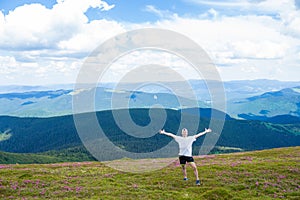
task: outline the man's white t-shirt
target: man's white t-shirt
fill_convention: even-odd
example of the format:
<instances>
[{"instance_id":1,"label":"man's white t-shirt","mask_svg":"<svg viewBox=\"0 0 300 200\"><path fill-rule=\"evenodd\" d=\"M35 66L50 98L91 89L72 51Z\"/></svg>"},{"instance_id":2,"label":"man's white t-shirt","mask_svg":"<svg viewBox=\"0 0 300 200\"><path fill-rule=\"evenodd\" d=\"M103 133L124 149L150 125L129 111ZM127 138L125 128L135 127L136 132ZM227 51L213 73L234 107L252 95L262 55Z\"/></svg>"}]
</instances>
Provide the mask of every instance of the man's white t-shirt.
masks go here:
<instances>
[{"instance_id":1,"label":"man's white t-shirt","mask_svg":"<svg viewBox=\"0 0 300 200\"><path fill-rule=\"evenodd\" d=\"M191 157L192 155L192 145L195 140L196 142L196 140L195 136L181 137L183 136L176 136L174 137L175 141L179 144L179 154L177 155L183 156L187 156Z\"/></svg>"}]
</instances>

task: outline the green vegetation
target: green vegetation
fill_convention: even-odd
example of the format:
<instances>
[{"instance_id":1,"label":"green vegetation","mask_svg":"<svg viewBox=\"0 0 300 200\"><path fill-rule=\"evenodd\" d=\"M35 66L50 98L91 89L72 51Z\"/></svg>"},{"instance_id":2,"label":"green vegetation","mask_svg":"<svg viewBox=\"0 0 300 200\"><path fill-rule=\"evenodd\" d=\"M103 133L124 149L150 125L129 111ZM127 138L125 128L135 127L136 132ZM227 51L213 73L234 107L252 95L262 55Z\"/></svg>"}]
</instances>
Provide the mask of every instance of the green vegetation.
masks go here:
<instances>
[{"instance_id":1,"label":"green vegetation","mask_svg":"<svg viewBox=\"0 0 300 200\"><path fill-rule=\"evenodd\" d=\"M51 164L0 165L0 198L5 199L82 199L189 199L258 199L272 199L277 198L296 199L300 199L300 168L299 164L300 156L300 147L287 148L250 152L237 153L222 155L212 155L195 157L202 183L202 186L196 186L194 180L192 169L188 168L189 181L183 181L180 167L177 160L172 163L167 167L160 170L144 173L127 173L110 168L101 162L74 162Z\"/></svg>"},{"instance_id":2,"label":"green vegetation","mask_svg":"<svg viewBox=\"0 0 300 200\"><path fill-rule=\"evenodd\" d=\"M93 161L97 160L92 156L90 152L88 152L84 146L75 146L77 147L72 147L64 149L58 150L53 150L40 153L18 153L0 152L0 164L45 164L49 163L68 162L74 162ZM217 154L237 152L242 152L243 149L231 147L215 146L209 154Z\"/></svg>"},{"instance_id":3,"label":"green vegetation","mask_svg":"<svg viewBox=\"0 0 300 200\"><path fill-rule=\"evenodd\" d=\"M83 147L81 146L77 146L79 147L74 147L61 150L60 151L56 150L49 151L41 153L16 153L0 152L0 163L3 164L40 164L50 163L67 162L93 161L97 160Z\"/></svg>"},{"instance_id":4,"label":"green vegetation","mask_svg":"<svg viewBox=\"0 0 300 200\"><path fill-rule=\"evenodd\" d=\"M287 132L292 133L296 135L300 135L300 126L299 122L298 124L275 124L263 122L261 122L265 124L265 126L271 130L277 131L280 132L285 133Z\"/></svg>"},{"instance_id":5,"label":"green vegetation","mask_svg":"<svg viewBox=\"0 0 300 200\"><path fill-rule=\"evenodd\" d=\"M53 150L58 151L79 146L83 146L76 129L72 115L47 118L23 118L0 116L0 131L11 130L11 134L10 138L0 142L0 151L19 153L39 153ZM241 149L246 151L268 149L281 147L300 146L300 123L288 124L274 124L265 122L249 120L238 120L227 117L224 126L222 133L216 145L222 147L232 147L223 152L232 152ZM168 137L157 134L147 138L142 138L132 137L120 129L114 119L112 111L102 111L96 113L99 124L105 133L97 138L104 137L108 138L115 146L119 146L127 151L139 153L153 151L162 147L169 143L172 140ZM182 116L181 110L170 110L166 109L167 119L163 128L170 132L177 133L180 120ZM130 109L131 116L135 123L141 126L145 126L150 122L149 109ZM201 116L198 131L202 131L210 125L210 121L211 109L200 109ZM198 116L191 111L184 114L187 119L185 124L187 128L194 127ZM203 142L203 137L197 140L194 144L194 152L198 152ZM151 113L159 119L161 110L157 109L155 111L152 109ZM120 116L127 111L121 110L115 110L114 114ZM90 115L86 114L79 114L85 119L88 121ZM221 149L216 149L215 152L220 153ZM88 130L92 133L98 130ZM197 111L199 108L192 108ZM195 134L193 131L189 134Z\"/></svg>"},{"instance_id":6,"label":"green vegetation","mask_svg":"<svg viewBox=\"0 0 300 200\"><path fill-rule=\"evenodd\" d=\"M17 164L15 163L21 164L46 163L63 162L63 160L62 159L51 156L36 154L14 153L0 152L0 163L5 164Z\"/></svg>"},{"instance_id":7,"label":"green vegetation","mask_svg":"<svg viewBox=\"0 0 300 200\"><path fill-rule=\"evenodd\" d=\"M78 146L74 147L71 147L66 149L58 150L54 150L41 153L39 154L53 157L58 158L64 162L71 162L90 161L96 161L96 159L88 152L84 146Z\"/></svg>"}]
</instances>

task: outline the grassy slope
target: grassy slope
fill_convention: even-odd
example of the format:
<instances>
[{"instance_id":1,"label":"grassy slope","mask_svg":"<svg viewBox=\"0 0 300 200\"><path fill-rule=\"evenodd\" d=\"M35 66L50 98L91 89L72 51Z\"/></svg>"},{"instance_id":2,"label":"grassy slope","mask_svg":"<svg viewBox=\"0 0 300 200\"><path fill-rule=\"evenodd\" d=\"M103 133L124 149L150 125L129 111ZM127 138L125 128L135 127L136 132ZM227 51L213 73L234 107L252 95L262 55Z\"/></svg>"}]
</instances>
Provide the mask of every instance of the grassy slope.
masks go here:
<instances>
[{"instance_id":1,"label":"grassy slope","mask_svg":"<svg viewBox=\"0 0 300 200\"><path fill-rule=\"evenodd\" d=\"M53 156L44 155L24 153L16 153L0 152L0 163L3 164L14 164L18 163L21 164L40 163L47 163L62 162L63 160L59 158L57 158Z\"/></svg>"},{"instance_id":2,"label":"grassy slope","mask_svg":"<svg viewBox=\"0 0 300 200\"><path fill-rule=\"evenodd\" d=\"M186 182L182 181L182 176L180 168L176 162L161 170L144 173L126 173L112 169L100 162L61 163L53 164L0 165L0 198L5 199L14 198L39 199L73 199L77 198L94 199L170 199L270 199L277 198L300 199L300 147L287 148L250 152L219 155L211 155L204 157L195 157L202 182L202 186L195 186L193 172L189 166L188 173L190 180Z\"/></svg>"},{"instance_id":3,"label":"grassy slope","mask_svg":"<svg viewBox=\"0 0 300 200\"><path fill-rule=\"evenodd\" d=\"M78 147L73 147L65 149L59 150L59 151L54 150L41 153L19 153L1 152L0 150L0 164L44 164L48 163L67 162L93 161L95 161L95 157L94 159L85 148L81 146L76 146Z\"/></svg>"}]
</instances>

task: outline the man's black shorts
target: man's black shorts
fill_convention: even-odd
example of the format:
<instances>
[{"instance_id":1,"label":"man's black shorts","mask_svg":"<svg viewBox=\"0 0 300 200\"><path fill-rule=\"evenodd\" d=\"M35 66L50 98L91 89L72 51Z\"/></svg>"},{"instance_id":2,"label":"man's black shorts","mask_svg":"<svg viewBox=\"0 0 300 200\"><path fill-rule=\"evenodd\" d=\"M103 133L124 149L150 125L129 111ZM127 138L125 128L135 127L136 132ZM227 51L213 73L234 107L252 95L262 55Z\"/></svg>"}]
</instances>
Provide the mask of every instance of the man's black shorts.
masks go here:
<instances>
[{"instance_id":1,"label":"man's black shorts","mask_svg":"<svg viewBox=\"0 0 300 200\"><path fill-rule=\"evenodd\" d=\"M186 164L186 162L194 162L194 161L193 157L185 156L179 156L180 164Z\"/></svg>"}]
</instances>

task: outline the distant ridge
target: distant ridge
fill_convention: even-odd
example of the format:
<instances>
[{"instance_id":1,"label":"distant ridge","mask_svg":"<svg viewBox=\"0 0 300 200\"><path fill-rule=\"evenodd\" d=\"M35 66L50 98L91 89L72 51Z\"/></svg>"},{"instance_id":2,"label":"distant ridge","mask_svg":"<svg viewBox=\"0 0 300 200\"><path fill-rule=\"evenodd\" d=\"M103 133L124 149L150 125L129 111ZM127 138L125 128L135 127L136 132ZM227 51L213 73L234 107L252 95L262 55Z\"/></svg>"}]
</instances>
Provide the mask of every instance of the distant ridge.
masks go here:
<instances>
[{"instance_id":1,"label":"distant ridge","mask_svg":"<svg viewBox=\"0 0 300 200\"><path fill-rule=\"evenodd\" d=\"M279 115L272 117L261 116L251 115L243 114L239 114L238 116L244 119L251 120L265 121L266 122L282 124L291 124L300 123L300 117L298 117L290 115Z\"/></svg>"},{"instance_id":2,"label":"distant ridge","mask_svg":"<svg viewBox=\"0 0 300 200\"><path fill-rule=\"evenodd\" d=\"M156 86L144 88L140 88L135 91L119 91L113 90L117 83L102 83L95 89L91 84L91 90L83 91L74 91L74 84L67 84L43 86L0 86L0 115L4 115L25 117L45 117L60 116L72 114L72 98L77 94L81 92L95 92L95 99L96 103L95 107L96 111L107 110L112 109L111 104L111 99L113 95L117 101L124 102L128 102L130 108L148 108L160 103L164 108L175 109L179 109L193 107L198 104L199 107L206 108L210 108L212 104L210 96L212 91L208 91L205 80L188 80L199 102L192 102L188 97L187 91L181 82L174 82L168 83L182 95L178 96L165 88ZM273 117L277 115L287 115L300 116L300 109L299 90L300 82L292 81L282 81L262 79L256 80L247 80L227 81L223 82L226 98L227 109L225 112L233 118L237 118L241 114ZM128 87L133 85L127 82L123 88L138 88L136 87ZM183 101L182 105L178 104ZM120 107L113 109L119 109Z\"/></svg>"}]
</instances>

